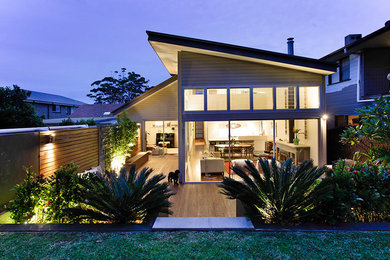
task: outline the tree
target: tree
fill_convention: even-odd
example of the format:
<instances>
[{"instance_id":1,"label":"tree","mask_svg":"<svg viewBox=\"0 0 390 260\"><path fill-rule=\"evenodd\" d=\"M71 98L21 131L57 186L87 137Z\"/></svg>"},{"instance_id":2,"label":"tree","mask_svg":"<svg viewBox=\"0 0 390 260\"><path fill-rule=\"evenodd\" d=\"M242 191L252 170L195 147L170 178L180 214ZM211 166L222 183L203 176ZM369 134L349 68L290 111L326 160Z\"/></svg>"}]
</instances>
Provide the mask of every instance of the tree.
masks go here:
<instances>
[{"instance_id":1,"label":"tree","mask_svg":"<svg viewBox=\"0 0 390 260\"><path fill-rule=\"evenodd\" d=\"M360 125L356 127L348 127L341 135L341 143L346 144L355 145L359 147L359 152L355 153L355 157L365 156L367 160L374 162L376 160L385 161L389 161L390 159L390 96L382 96L375 99L372 105L357 109L359 113Z\"/></svg>"},{"instance_id":2,"label":"tree","mask_svg":"<svg viewBox=\"0 0 390 260\"><path fill-rule=\"evenodd\" d=\"M0 87L0 128L7 128L30 127L43 126L42 118L35 114L35 110L33 106L25 101L31 94L31 92L23 90L18 85L13 85L13 90L9 87Z\"/></svg>"},{"instance_id":3,"label":"tree","mask_svg":"<svg viewBox=\"0 0 390 260\"><path fill-rule=\"evenodd\" d=\"M147 84L149 82L145 78L134 72L126 72L126 68L122 68L121 72L115 71L115 77L106 77L101 80L96 81L91 84L91 86L97 86L89 91L92 93L86 95L89 97L94 99L96 104L101 103L111 104L120 103L125 103L133 99L139 95L150 89Z\"/></svg>"}]
</instances>

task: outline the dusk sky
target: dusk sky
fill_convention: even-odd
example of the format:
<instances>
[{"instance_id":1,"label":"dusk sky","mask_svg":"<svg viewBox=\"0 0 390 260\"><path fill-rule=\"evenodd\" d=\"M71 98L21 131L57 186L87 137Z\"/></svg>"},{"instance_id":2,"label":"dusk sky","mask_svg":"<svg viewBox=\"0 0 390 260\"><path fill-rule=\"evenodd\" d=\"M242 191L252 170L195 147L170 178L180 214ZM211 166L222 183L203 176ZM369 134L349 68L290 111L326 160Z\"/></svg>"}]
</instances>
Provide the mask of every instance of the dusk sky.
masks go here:
<instances>
[{"instance_id":1,"label":"dusk sky","mask_svg":"<svg viewBox=\"0 0 390 260\"><path fill-rule=\"evenodd\" d=\"M85 96L91 88L91 83L106 76L123 67L140 74L150 80L149 85L154 86L170 76L147 41L146 30L161 32L245 46L279 52L286 52L286 38L295 37L295 55L319 58L343 46L345 35L353 33L360 33L364 36L384 26L385 21L390 20L390 0L317 0L313 1L283 0L256 0L250 1L216 0L200 1L174 0L154 1L106 0L0 0L0 86L10 86L15 83L22 88L62 95L89 103L94 102Z\"/></svg>"}]
</instances>

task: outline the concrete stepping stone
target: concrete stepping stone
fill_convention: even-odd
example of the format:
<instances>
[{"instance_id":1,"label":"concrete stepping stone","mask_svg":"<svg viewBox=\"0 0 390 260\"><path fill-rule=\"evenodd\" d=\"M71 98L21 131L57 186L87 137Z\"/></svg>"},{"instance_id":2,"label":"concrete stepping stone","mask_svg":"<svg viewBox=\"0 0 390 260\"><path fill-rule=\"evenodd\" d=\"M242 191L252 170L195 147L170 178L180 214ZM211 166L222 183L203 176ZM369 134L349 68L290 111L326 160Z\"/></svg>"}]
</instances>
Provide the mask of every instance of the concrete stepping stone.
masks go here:
<instances>
[{"instance_id":1,"label":"concrete stepping stone","mask_svg":"<svg viewBox=\"0 0 390 260\"><path fill-rule=\"evenodd\" d=\"M158 231L183 230L249 230L247 231L254 230L254 227L252 223L249 218L243 217L158 217L153 225L152 230Z\"/></svg>"}]
</instances>

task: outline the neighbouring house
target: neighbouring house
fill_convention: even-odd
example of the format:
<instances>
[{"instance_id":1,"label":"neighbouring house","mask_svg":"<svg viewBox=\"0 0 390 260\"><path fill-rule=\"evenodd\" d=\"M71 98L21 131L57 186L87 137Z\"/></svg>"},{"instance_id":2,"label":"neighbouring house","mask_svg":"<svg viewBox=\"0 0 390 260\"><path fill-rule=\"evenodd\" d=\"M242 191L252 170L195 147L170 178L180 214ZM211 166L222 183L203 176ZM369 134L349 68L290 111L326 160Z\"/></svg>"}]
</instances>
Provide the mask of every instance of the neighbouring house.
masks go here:
<instances>
[{"instance_id":1,"label":"neighbouring house","mask_svg":"<svg viewBox=\"0 0 390 260\"><path fill-rule=\"evenodd\" d=\"M220 181L222 176L236 177L230 168L232 165L241 166L247 159L256 164L258 157L267 158L275 157L280 162L292 157L295 164L311 158L316 166L326 164L326 121L323 117L325 113L325 77L336 72L337 63L302 57L293 55L293 38L288 38L288 54L273 52L233 45L147 31L149 42L172 77L114 111L113 114L126 113L133 120L141 124L141 142L142 150L148 150L161 155L177 152L181 182Z\"/></svg>"},{"instance_id":2,"label":"neighbouring house","mask_svg":"<svg viewBox=\"0 0 390 260\"><path fill-rule=\"evenodd\" d=\"M112 112L118 108L124 105L125 104L84 104L79 107L72 113L70 117L73 118L81 118L85 119L94 118L113 117L113 116Z\"/></svg>"},{"instance_id":3,"label":"neighbouring house","mask_svg":"<svg viewBox=\"0 0 390 260\"><path fill-rule=\"evenodd\" d=\"M112 125L116 124L117 120L116 116L112 115L112 111L122 106L124 104L83 104L74 111L71 115L66 118L45 119L44 122L47 125L56 125L60 124L63 120L67 120L69 118L76 123L82 120L88 120L93 119L97 125Z\"/></svg>"},{"instance_id":4,"label":"neighbouring house","mask_svg":"<svg viewBox=\"0 0 390 260\"><path fill-rule=\"evenodd\" d=\"M35 107L37 115L41 116L45 119L66 118L70 116L78 107L84 104L84 103L73 99L58 95L51 94L42 92L27 90L31 92L31 96L27 98L26 102L31 103Z\"/></svg>"},{"instance_id":5,"label":"neighbouring house","mask_svg":"<svg viewBox=\"0 0 390 260\"><path fill-rule=\"evenodd\" d=\"M390 72L390 21L387 21L383 27L364 37L360 34L350 34L345 37L345 45L320 59L324 61L337 62L338 66L336 73L327 76L326 83L326 106L329 117L328 122L328 128L331 129L348 125L358 124L358 117L356 109L366 105L370 105L374 98L383 95L389 94L390 86L390 82L387 78Z\"/></svg>"}]
</instances>

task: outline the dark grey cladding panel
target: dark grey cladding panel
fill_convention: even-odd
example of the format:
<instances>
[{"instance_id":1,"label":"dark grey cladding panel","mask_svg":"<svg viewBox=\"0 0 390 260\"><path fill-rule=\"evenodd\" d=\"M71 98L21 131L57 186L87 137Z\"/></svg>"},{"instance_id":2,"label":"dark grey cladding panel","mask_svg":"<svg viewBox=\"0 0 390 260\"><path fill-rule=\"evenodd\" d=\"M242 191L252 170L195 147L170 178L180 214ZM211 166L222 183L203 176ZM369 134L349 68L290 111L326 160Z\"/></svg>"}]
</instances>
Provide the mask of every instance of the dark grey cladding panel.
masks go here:
<instances>
[{"instance_id":1,"label":"dark grey cladding panel","mask_svg":"<svg viewBox=\"0 0 390 260\"><path fill-rule=\"evenodd\" d=\"M30 165L36 174L39 170L39 159L40 137L38 132L34 133L17 134L7 135L1 135L0 138L0 206L13 198L14 192L10 190L17 184L22 183L26 175L25 171L23 167L30 167Z\"/></svg>"},{"instance_id":2,"label":"dark grey cladding panel","mask_svg":"<svg viewBox=\"0 0 390 260\"><path fill-rule=\"evenodd\" d=\"M371 104L371 102L357 102L357 86L358 85L354 84L344 88L340 91L335 92L326 94L326 110L329 115L357 115L358 113L356 109L361 107L366 106Z\"/></svg>"},{"instance_id":3,"label":"dark grey cladding panel","mask_svg":"<svg viewBox=\"0 0 390 260\"><path fill-rule=\"evenodd\" d=\"M236 60L194 53L182 52L180 56L181 74L181 86L225 86L254 85L276 85L280 84L303 85L322 85L322 75L296 70L269 65Z\"/></svg>"}]
</instances>

